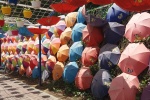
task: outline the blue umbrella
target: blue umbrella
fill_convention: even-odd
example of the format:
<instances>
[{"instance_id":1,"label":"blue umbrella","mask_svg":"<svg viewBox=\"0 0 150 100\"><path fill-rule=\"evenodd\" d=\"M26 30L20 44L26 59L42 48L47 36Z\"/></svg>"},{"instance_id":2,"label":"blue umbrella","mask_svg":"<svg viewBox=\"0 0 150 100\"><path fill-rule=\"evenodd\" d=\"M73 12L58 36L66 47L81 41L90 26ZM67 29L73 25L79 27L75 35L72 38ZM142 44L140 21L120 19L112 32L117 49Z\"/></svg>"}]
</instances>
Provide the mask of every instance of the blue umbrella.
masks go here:
<instances>
[{"instance_id":1,"label":"blue umbrella","mask_svg":"<svg viewBox=\"0 0 150 100\"><path fill-rule=\"evenodd\" d=\"M124 20L129 16L129 12L124 10L114 3L108 10L107 14L106 19L108 22L116 22L120 23Z\"/></svg>"},{"instance_id":2,"label":"blue umbrella","mask_svg":"<svg viewBox=\"0 0 150 100\"><path fill-rule=\"evenodd\" d=\"M82 37L82 30L87 26L81 23L76 23L72 30L72 38L73 42L81 41Z\"/></svg>"},{"instance_id":3,"label":"blue umbrella","mask_svg":"<svg viewBox=\"0 0 150 100\"><path fill-rule=\"evenodd\" d=\"M26 27L20 27L19 30L19 34L23 36L28 36L31 37L35 35L29 31Z\"/></svg>"},{"instance_id":4,"label":"blue umbrella","mask_svg":"<svg viewBox=\"0 0 150 100\"><path fill-rule=\"evenodd\" d=\"M123 38L123 36L125 32L125 26L116 22L109 22L108 25L106 25L103 29L104 36L107 43L116 44L118 43L121 38Z\"/></svg>"},{"instance_id":5,"label":"blue umbrella","mask_svg":"<svg viewBox=\"0 0 150 100\"><path fill-rule=\"evenodd\" d=\"M112 80L111 76L108 71L104 70L105 69L100 69L96 74L93 79L92 82L91 87L91 91L93 95L96 99L97 100L104 100L104 97L108 95L108 91Z\"/></svg>"},{"instance_id":6,"label":"blue umbrella","mask_svg":"<svg viewBox=\"0 0 150 100\"><path fill-rule=\"evenodd\" d=\"M84 23L85 22L85 18L82 13L83 6L79 8L77 16L77 22L80 23Z\"/></svg>"},{"instance_id":7,"label":"blue umbrella","mask_svg":"<svg viewBox=\"0 0 150 100\"><path fill-rule=\"evenodd\" d=\"M103 69L109 70L109 71L117 65L120 58L121 53L120 52L119 47L118 49L117 45L109 44L104 45L101 49L100 52L98 59L98 66Z\"/></svg>"},{"instance_id":8,"label":"blue umbrella","mask_svg":"<svg viewBox=\"0 0 150 100\"><path fill-rule=\"evenodd\" d=\"M72 61L76 61L81 58L81 57L83 50L83 43L82 45L81 41L77 41L79 42L74 42L72 46L70 47L69 56L69 60Z\"/></svg>"},{"instance_id":9,"label":"blue umbrella","mask_svg":"<svg viewBox=\"0 0 150 100\"><path fill-rule=\"evenodd\" d=\"M40 76L39 68L37 66L33 69L32 74L32 78L39 78Z\"/></svg>"},{"instance_id":10,"label":"blue umbrella","mask_svg":"<svg viewBox=\"0 0 150 100\"><path fill-rule=\"evenodd\" d=\"M67 83L72 83L75 79L76 76L79 69L79 68L76 62L70 62L70 63L66 65L63 73L63 77L64 81L69 82Z\"/></svg>"}]
</instances>

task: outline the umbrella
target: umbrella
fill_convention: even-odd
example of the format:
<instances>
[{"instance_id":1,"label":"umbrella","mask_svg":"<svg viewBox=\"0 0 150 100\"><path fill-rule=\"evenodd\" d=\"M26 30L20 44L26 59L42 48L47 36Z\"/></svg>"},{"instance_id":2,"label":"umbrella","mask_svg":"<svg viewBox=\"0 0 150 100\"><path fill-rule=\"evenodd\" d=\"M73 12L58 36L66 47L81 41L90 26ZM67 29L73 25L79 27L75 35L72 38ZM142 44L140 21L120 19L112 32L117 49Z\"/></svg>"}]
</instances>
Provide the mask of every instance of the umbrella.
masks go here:
<instances>
[{"instance_id":1,"label":"umbrella","mask_svg":"<svg viewBox=\"0 0 150 100\"><path fill-rule=\"evenodd\" d=\"M114 4L115 3L123 9L127 10L128 11L134 11L138 12L145 11L150 9L149 4L150 6L149 0L146 0L142 1L144 0L140 1L142 0L137 1L125 0L127 1L121 0L113 0Z\"/></svg>"},{"instance_id":2,"label":"umbrella","mask_svg":"<svg viewBox=\"0 0 150 100\"><path fill-rule=\"evenodd\" d=\"M58 61L63 62L64 62L68 59L69 53L69 47L66 45L62 45L57 53L57 57Z\"/></svg>"},{"instance_id":3,"label":"umbrella","mask_svg":"<svg viewBox=\"0 0 150 100\"><path fill-rule=\"evenodd\" d=\"M60 36L61 44L63 45L68 43L71 39L71 37L72 31L70 27L67 27L63 33L62 31L62 34Z\"/></svg>"},{"instance_id":4,"label":"umbrella","mask_svg":"<svg viewBox=\"0 0 150 100\"><path fill-rule=\"evenodd\" d=\"M81 90L85 90L89 88L90 88L92 80L93 80L93 76L91 74L90 68L86 67L81 67L79 71L76 76L75 80L75 84L77 88Z\"/></svg>"},{"instance_id":5,"label":"umbrella","mask_svg":"<svg viewBox=\"0 0 150 100\"><path fill-rule=\"evenodd\" d=\"M71 5L78 6L78 7L83 6L83 5L88 3L88 0L64 0Z\"/></svg>"},{"instance_id":6,"label":"umbrella","mask_svg":"<svg viewBox=\"0 0 150 100\"><path fill-rule=\"evenodd\" d=\"M76 61L80 59L83 51L83 45L81 41L77 41L79 42L74 42L72 46L70 47L69 54L69 60L72 61Z\"/></svg>"},{"instance_id":7,"label":"umbrella","mask_svg":"<svg viewBox=\"0 0 150 100\"><path fill-rule=\"evenodd\" d=\"M25 27L20 27L19 30L18 30L20 35L24 36L28 36L32 37L34 35Z\"/></svg>"},{"instance_id":8,"label":"umbrella","mask_svg":"<svg viewBox=\"0 0 150 100\"><path fill-rule=\"evenodd\" d=\"M51 41L50 46L50 54L55 55L58 51L60 47L60 45L61 43L59 38L55 38Z\"/></svg>"},{"instance_id":9,"label":"umbrella","mask_svg":"<svg viewBox=\"0 0 150 100\"><path fill-rule=\"evenodd\" d=\"M82 32L83 36L82 38L84 43L87 45L85 46L99 46L99 45L103 40L103 35L100 29L101 28L95 27L93 27L89 25L87 25L83 30Z\"/></svg>"},{"instance_id":10,"label":"umbrella","mask_svg":"<svg viewBox=\"0 0 150 100\"><path fill-rule=\"evenodd\" d=\"M48 80L49 74L47 70L46 70L45 69L42 73L42 79L44 82L47 78Z\"/></svg>"},{"instance_id":11,"label":"umbrella","mask_svg":"<svg viewBox=\"0 0 150 100\"><path fill-rule=\"evenodd\" d=\"M29 38L33 41L35 41L38 37L38 35L37 34L33 34L35 35Z\"/></svg>"},{"instance_id":12,"label":"umbrella","mask_svg":"<svg viewBox=\"0 0 150 100\"><path fill-rule=\"evenodd\" d=\"M23 61L23 56L22 55L18 56L20 55L16 56L17 58L18 67L19 66L21 66Z\"/></svg>"},{"instance_id":13,"label":"umbrella","mask_svg":"<svg viewBox=\"0 0 150 100\"><path fill-rule=\"evenodd\" d=\"M71 62L69 63L65 66L65 68L63 74L63 80L68 83L72 83L74 81L79 69L79 68L76 62Z\"/></svg>"},{"instance_id":14,"label":"umbrella","mask_svg":"<svg viewBox=\"0 0 150 100\"><path fill-rule=\"evenodd\" d=\"M27 69L30 64L30 59L29 55L26 54L23 59L22 63L24 68Z\"/></svg>"},{"instance_id":15,"label":"umbrella","mask_svg":"<svg viewBox=\"0 0 150 100\"><path fill-rule=\"evenodd\" d=\"M140 13L133 15L133 16L128 23L127 23L125 32L125 36L130 42L134 42L136 40L140 40L149 36L150 36L150 24L149 26L150 18L150 14L146 12L142 12L144 13Z\"/></svg>"},{"instance_id":16,"label":"umbrella","mask_svg":"<svg viewBox=\"0 0 150 100\"><path fill-rule=\"evenodd\" d=\"M39 51L39 40L37 39L34 44L33 48L34 54L36 54L37 55Z\"/></svg>"},{"instance_id":17,"label":"umbrella","mask_svg":"<svg viewBox=\"0 0 150 100\"><path fill-rule=\"evenodd\" d=\"M31 55L30 58L30 65L29 65L32 71L34 68L34 67L38 65L38 60L37 62L38 58L35 56L37 55L33 56L35 55Z\"/></svg>"},{"instance_id":18,"label":"umbrella","mask_svg":"<svg viewBox=\"0 0 150 100\"><path fill-rule=\"evenodd\" d=\"M64 20L60 20L55 26L56 28L62 30L63 32L66 28L66 24Z\"/></svg>"},{"instance_id":19,"label":"umbrella","mask_svg":"<svg viewBox=\"0 0 150 100\"><path fill-rule=\"evenodd\" d=\"M135 76L124 73L122 73L122 74L113 79L110 85L109 91L108 92L111 99L112 100L136 100L136 94L138 90L140 82L139 84L139 82L138 78Z\"/></svg>"},{"instance_id":20,"label":"umbrella","mask_svg":"<svg viewBox=\"0 0 150 100\"><path fill-rule=\"evenodd\" d=\"M112 1L110 0L90 0L88 1L94 3L92 4L100 5L104 5L112 3Z\"/></svg>"},{"instance_id":21,"label":"umbrella","mask_svg":"<svg viewBox=\"0 0 150 100\"><path fill-rule=\"evenodd\" d=\"M57 80L61 78L64 70L64 66L62 62L57 61L57 63L56 63L52 72L53 80Z\"/></svg>"},{"instance_id":22,"label":"umbrella","mask_svg":"<svg viewBox=\"0 0 150 100\"><path fill-rule=\"evenodd\" d=\"M82 61L82 64L87 67L91 66L96 63L96 62L98 59L99 49L100 51L99 47L85 47L85 48L82 53L82 59L81 57Z\"/></svg>"},{"instance_id":23,"label":"umbrella","mask_svg":"<svg viewBox=\"0 0 150 100\"><path fill-rule=\"evenodd\" d=\"M123 72L137 76L146 68L147 68L150 60L150 53L149 49L147 49L143 43L130 43L125 49L122 53L118 64L120 68Z\"/></svg>"},{"instance_id":24,"label":"umbrella","mask_svg":"<svg viewBox=\"0 0 150 100\"><path fill-rule=\"evenodd\" d=\"M12 57L11 59L13 67L16 67L17 65L17 61L16 57Z\"/></svg>"},{"instance_id":25,"label":"umbrella","mask_svg":"<svg viewBox=\"0 0 150 100\"><path fill-rule=\"evenodd\" d=\"M40 76L40 72L38 67L36 66L32 71L32 78L39 78Z\"/></svg>"},{"instance_id":26,"label":"umbrella","mask_svg":"<svg viewBox=\"0 0 150 100\"><path fill-rule=\"evenodd\" d=\"M55 38L57 37L53 34L50 39L51 41Z\"/></svg>"},{"instance_id":27,"label":"umbrella","mask_svg":"<svg viewBox=\"0 0 150 100\"><path fill-rule=\"evenodd\" d=\"M42 63L46 63L47 59L47 55L42 54L41 57L41 61ZM39 58L39 53L38 56Z\"/></svg>"},{"instance_id":28,"label":"umbrella","mask_svg":"<svg viewBox=\"0 0 150 100\"><path fill-rule=\"evenodd\" d=\"M82 33L83 29L87 26L81 23L76 23L72 30L72 38L73 42L81 41L82 39Z\"/></svg>"},{"instance_id":29,"label":"umbrella","mask_svg":"<svg viewBox=\"0 0 150 100\"><path fill-rule=\"evenodd\" d=\"M117 65L120 58L120 54L121 56L119 48L118 49L117 45L109 44L104 45L100 50L100 53L98 59L99 62L98 63L99 67L103 69L109 70L109 71Z\"/></svg>"},{"instance_id":30,"label":"umbrella","mask_svg":"<svg viewBox=\"0 0 150 100\"><path fill-rule=\"evenodd\" d=\"M100 69L93 78L91 85L91 91L94 97L98 99L97 100L103 99L104 97L108 95L108 91L112 80L110 73L106 70L104 69Z\"/></svg>"},{"instance_id":31,"label":"umbrella","mask_svg":"<svg viewBox=\"0 0 150 100\"><path fill-rule=\"evenodd\" d=\"M129 12L124 10L114 3L108 10L106 17L106 20L109 22L113 22L122 23L122 21L126 19L129 15Z\"/></svg>"},{"instance_id":32,"label":"umbrella","mask_svg":"<svg viewBox=\"0 0 150 100\"><path fill-rule=\"evenodd\" d=\"M45 33L47 39L51 38L52 36L52 34L53 36L55 32L56 34L56 30L55 25L52 25L52 27L51 25L48 31L48 32Z\"/></svg>"},{"instance_id":33,"label":"umbrella","mask_svg":"<svg viewBox=\"0 0 150 100\"><path fill-rule=\"evenodd\" d=\"M43 28L33 27L28 27L28 29L31 33L38 34L42 34L49 31L48 30L47 28Z\"/></svg>"},{"instance_id":34,"label":"umbrella","mask_svg":"<svg viewBox=\"0 0 150 100\"><path fill-rule=\"evenodd\" d=\"M78 6L74 6L67 3L54 3L56 4L51 4L50 7L55 11L63 14L72 12L78 8Z\"/></svg>"},{"instance_id":35,"label":"umbrella","mask_svg":"<svg viewBox=\"0 0 150 100\"><path fill-rule=\"evenodd\" d=\"M50 45L50 41L51 43L50 39L45 39L42 43L42 52L43 54L47 54L48 50L49 52Z\"/></svg>"},{"instance_id":36,"label":"umbrella","mask_svg":"<svg viewBox=\"0 0 150 100\"><path fill-rule=\"evenodd\" d=\"M150 90L150 84L147 85L149 86L146 86L143 90L141 97L141 100L149 100L150 98L150 94L149 96Z\"/></svg>"},{"instance_id":37,"label":"umbrella","mask_svg":"<svg viewBox=\"0 0 150 100\"><path fill-rule=\"evenodd\" d=\"M27 48L28 42L26 41L24 41L22 47L22 51L24 54L27 50Z\"/></svg>"},{"instance_id":38,"label":"umbrella","mask_svg":"<svg viewBox=\"0 0 150 100\"><path fill-rule=\"evenodd\" d=\"M26 76L29 77L32 75L32 71L30 67L30 65L26 70Z\"/></svg>"},{"instance_id":39,"label":"umbrella","mask_svg":"<svg viewBox=\"0 0 150 100\"><path fill-rule=\"evenodd\" d=\"M0 33L0 38L2 38L6 37L4 34Z\"/></svg>"},{"instance_id":40,"label":"umbrella","mask_svg":"<svg viewBox=\"0 0 150 100\"><path fill-rule=\"evenodd\" d=\"M56 24L60 19L60 17L52 16L47 16L49 17L44 17L37 20L37 22L41 24L42 25L46 26L50 26Z\"/></svg>"},{"instance_id":41,"label":"umbrella","mask_svg":"<svg viewBox=\"0 0 150 100\"><path fill-rule=\"evenodd\" d=\"M48 60L46 62L46 67L48 71L52 72L52 70L53 70L56 63L56 59L55 56L50 55L48 58Z\"/></svg>"},{"instance_id":42,"label":"umbrella","mask_svg":"<svg viewBox=\"0 0 150 100\"><path fill-rule=\"evenodd\" d=\"M34 45L34 41L29 41L27 45L27 51L30 55L33 50Z\"/></svg>"},{"instance_id":43,"label":"umbrella","mask_svg":"<svg viewBox=\"0 0 150 100\"><path fill-rule=\"evenodd\" d=\"M85 6L83 6L79 8L77 16L77 22L80 23L85 23L85 18L82 13L83 7ZM78 0L76 0L76 1L77 1Z\"/></svg>"},{"instance_id":44,"label":"umbrella","mask_svg":"<svg viewBox=\"0 0 150 100\"><path fill-rule=\"evenodd\" d=\"M17 44L17 48L16 51L18 55L21 51L22 49L23 42L20 42Z\"/></svg>"},{"instance_id":45,"label":"umbrella","mask_svg":"<svg viewBox=\"0 0 150 100\"><path fill-rule=\"evenodd\" d=\"M104 35L107 43L115 44L118 43L121 38L123 38L123 36L125 32L125 26L116 22L109 22L109 24L104 28L103 29Z\"/></svg>"},{"instance_id":46,"label":"umbrella","mask_svg":"<svg viewBox=\"0 0 150 100\"><path fill-rule=\"evenodd\" d=\"M75 23L77 19L77 14L79 13L75 12L70 12L72 13L68 13L65 18L66 26L68 27L72 27Z\"/></svg>"},{"instance_id":47,"label":"umbrella","mask_svg":"<svg viewBox=\"0 0 150 100\"><path fill-rule=\"evenodd\" d=\"M24 68L22 64L19 68L19 74L21 75L25 74L26 70Z\"/></svg>"},{"instance_id":48,"label":"umbrella","mask_svg":"<svg viewBox=\"0 0 150 100\"><path fill-rule=\"evenodd\" d=\"M42 38L41 42L44 42L45 39L47 39L45 34Z\"/></svg>"}]
</instances>

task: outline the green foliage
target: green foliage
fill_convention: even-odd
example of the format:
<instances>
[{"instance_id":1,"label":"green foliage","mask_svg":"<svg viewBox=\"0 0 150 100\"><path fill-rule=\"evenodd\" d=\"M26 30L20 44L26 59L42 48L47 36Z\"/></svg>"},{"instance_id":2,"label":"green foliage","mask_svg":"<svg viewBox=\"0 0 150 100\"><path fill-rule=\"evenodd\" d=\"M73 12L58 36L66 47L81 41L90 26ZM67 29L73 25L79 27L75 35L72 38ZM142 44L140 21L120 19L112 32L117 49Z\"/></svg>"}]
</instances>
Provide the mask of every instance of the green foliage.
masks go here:
<instances>
[{"instance_id":1,"label":"green foliage","mask_svg":"<svg viewBox=\"0 0 150 100\"><path fill-rule=\"evenodd\" d=\"M0 15L0 20L4 20L4 16L1 12Z\"/></svg>"}]
</instances>

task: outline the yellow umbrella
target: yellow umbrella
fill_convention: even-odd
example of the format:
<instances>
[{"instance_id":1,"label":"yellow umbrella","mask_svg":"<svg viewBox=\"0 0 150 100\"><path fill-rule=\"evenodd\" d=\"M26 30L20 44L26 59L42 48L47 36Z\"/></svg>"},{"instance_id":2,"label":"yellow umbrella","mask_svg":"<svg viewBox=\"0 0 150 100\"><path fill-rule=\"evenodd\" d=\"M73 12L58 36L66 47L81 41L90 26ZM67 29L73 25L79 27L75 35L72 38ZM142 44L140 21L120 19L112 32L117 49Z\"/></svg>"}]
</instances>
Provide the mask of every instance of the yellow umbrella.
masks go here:
<instances>
[{"instance_id":1,"label":"yellow umbrella","mask_svg":"<svg viewBox=\"0 0 150 100\"><path fill-rule=\"evenodd\" d=\"M72 12L68 14L67 15L65 18L66 26L68 27L72 27L75 23L77 19L77 14L79 13L75 12Z\"/></svg>"},{"instance_id":2,"label":"yellow umbrella","mask_svg":"<svg viewBox=\"0 0 150 100\"><path fill-rule=\"evenodd\" d=\"M50 46L50 54L55 55L58 51L60 47L60 45L61 43L59 38L55 38L51 41Z\"/></svg>"}]
</instances>

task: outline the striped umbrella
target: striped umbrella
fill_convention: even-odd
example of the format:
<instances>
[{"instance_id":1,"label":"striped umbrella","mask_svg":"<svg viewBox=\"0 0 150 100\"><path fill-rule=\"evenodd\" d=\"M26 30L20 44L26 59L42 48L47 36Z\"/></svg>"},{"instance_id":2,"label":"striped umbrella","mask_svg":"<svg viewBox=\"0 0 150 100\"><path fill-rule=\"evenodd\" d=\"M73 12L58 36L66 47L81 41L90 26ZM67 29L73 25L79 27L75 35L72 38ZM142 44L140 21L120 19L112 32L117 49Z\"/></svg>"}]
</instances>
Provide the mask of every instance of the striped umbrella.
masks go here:
<instances>
[{"instance_id":1,"label":"striped umbrella","mask_svg":"<svg viewBox=\"0 0 150 100\"><path fill-rule=\"evenodd\" d=\"M55 38L51 41L50 46L50 54L55 55L58 51L60 47L61 42L59 38Z\"/></svg>"}]
</instances>

